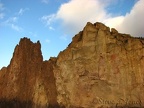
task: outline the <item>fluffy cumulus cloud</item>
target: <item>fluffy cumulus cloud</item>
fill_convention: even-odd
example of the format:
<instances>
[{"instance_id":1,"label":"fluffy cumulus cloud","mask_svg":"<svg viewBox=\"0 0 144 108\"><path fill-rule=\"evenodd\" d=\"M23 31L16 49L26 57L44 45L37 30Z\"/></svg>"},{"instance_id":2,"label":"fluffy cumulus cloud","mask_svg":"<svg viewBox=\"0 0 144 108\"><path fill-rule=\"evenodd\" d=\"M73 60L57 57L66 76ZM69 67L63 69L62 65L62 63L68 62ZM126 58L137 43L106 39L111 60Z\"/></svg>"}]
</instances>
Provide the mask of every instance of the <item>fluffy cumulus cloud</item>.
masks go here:
<instances>
[{"instance_id":1,"label":"fluffy cumulus cloud","mask_svg":"<svg viewBox=\"0 0 144 108\"><path fill-rule=\"evenodd\" d=\"M124 16L111 17L107 19L104 20L104 23L109 26L112 27L117 28L115 29L119 30L119 32L127 33L132 35L136 37L144 37L144 29L143 31L144 25L144 21L143 23L144 15L144 0L139 0L134 6L130 12L131 13L128 13Z\"/></svg>"},{"instance_id":2,"label":"fluffy cumulus cloud","mask_svg":"<svg viewBox=\"0 0 144 108\"><path fill-rule=\"evenodd\" d=\"M77 0L71 0L71 1L62 5L61 6L56 15L57 18L62 20L64 28L67 28L67 30L73 32L77 32L81 29L83 28L87 21L94 22L98 21L102 21L108 16L105 11L104 9L105 5L106 4L103 4L97 0L81 0L83 1Z\"/></svg>"},{"instance_id":3,"label":"fluffy cumulus cloud","mask_svg":"<svg viewBox=\"0 0 144 108\"><path fill-rule=\"evenodd\" d=\"M85 25L88 21L93 22L99 21L103 21L107 16L108 18L108 13L107 15L104 9L106 5L106 4L101 3L99 0L70 0L69 2L62 4L57 12L57 13L52 14L50 15L44 16L41 18L44 23L45 21L45 24L49 25L55 20L59 20L63 23L61 23L66 32L69 33L69 32L73 34L74 34L80 31ZM107 1L109 0L105 0Z\"/></svg>"},{"instance_id":4,"label":"fluffy cumulus cloud","mask_svg":"<svg viewBox=\"0 0 144 108\"><path fill-rule=\"evenodd\" d=\"M121 26L117 27L121 32L124 32L132 34L133 36L137 36L144 37L144 29L143 31L144 27L144 20L143 22L144 18L144 0L139 0L135 5L131 11L130 13L126 14L126 16L124 16L123 20L120 25Z\"/></svg>"},{"instance_id":5,"label":"fluffy cumulus cloud","mask_svg":"<svg viewBox=\"0 0 144 108\"><path fill-rule=\"evenodd\" d=\"M108 13L107 11L107 7L115 0L75 0L70 0L69 2L62 4L57 12L51 15L41 17L49 26L53 20L61 20L63 27L64 28L66 32L70 32L73 34L77 33L78 31L82 30L82 29L88 21L93 23L96 22L101 22L105 23L108 26L116 28L119 31L125 33L130 33L131 35L138 36L144 36L144 30L142 30L144 27L143 18L144 20L144 11L143 13L144 7L144 0L140 0L136 2L136 3L130 12L125 15L118 15L113 17L112 13Z\"/></svg>"}]
</instances>

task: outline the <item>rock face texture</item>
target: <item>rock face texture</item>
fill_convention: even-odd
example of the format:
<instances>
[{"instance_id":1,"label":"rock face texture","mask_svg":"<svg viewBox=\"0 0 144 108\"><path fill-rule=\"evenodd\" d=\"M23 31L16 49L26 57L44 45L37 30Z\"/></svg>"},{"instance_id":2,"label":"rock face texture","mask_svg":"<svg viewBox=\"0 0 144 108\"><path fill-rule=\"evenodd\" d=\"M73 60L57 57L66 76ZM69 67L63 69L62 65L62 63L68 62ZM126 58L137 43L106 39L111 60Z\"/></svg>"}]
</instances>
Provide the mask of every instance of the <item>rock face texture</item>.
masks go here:
<instances>
[{"instance_id":1,"label":"rock face texture","mask_svg":"<svg viewBox=\"0 0 144 108\"><path fill-rule=\"evenodd\" d=\"M90 24L89 21L82 31L73 37L72 41L65 50L59 53L58 57L54 58L51 58L47 61L43 61L43 59L40 48L41 48L39 41L36 43L32 43L29 39L25 38L21 39L19 45L16 46L13 56L9 66L5 67L0 70L0 107L7 106L12 106L14 108L20 107L29 108L57 108L61 107L72 108L102 108L113 107L111 108L120 107L144 107L144 39L131 37L130 35L118 33L113 27L110 32L110 28L101 23Z\"/></svg>"},{"instance_id":2,"label":"rock face texture","mask_svg":"<svg viewBox=\"0 0 144 108\"><path fill-rule=\"evenodd\" d=\"M45 108L49 106L57 106L57 93L55 84L55 80L53 72L53 65L55 61L50 60L48 61L44 61L43 63L43 59L40 48L41 48L39 41L36 43L32 43L29 39L25 38L23 38L22 40L21 38L19 45L16 46L12 59L9 66L7 68L3 68L0 73L0 108L6 105L10 105L7 107L14 108L22 108L20 107L29 108Z\"/></svg>"}]
</instances>

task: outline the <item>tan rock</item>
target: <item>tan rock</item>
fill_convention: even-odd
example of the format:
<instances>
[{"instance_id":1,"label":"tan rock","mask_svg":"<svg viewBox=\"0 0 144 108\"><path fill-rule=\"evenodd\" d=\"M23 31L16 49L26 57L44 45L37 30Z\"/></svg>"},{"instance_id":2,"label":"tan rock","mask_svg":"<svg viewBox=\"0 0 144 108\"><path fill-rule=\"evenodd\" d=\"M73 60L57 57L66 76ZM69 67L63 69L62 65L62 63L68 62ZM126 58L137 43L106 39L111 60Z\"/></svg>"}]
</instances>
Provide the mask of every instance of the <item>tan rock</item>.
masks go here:
<instances>
[{"instance_id":1,"label":"tan rock","mask_svg":"<svg viewBox=\"0 0 144 108\"><path fill-rule=\"evenodd\" d=\"M111 33L113 34L117 34L118 32L115 28L111 28Z\"/></svg>"},{"instance_id":2,"label":"tan rock","mask_svg":"<svg viewBox=\"0 0 144 108\"><path fill-rule=\"evenodd\" d=\"M39 108L53 107L56 108L62 107L71 108L96 108L100 107L104 108L109 107L115 108L116 107L144 107L144 65L144 40L141 38L135 38L130 36L130 35L118 33L116 29L111 29L111 33L109 28L103 24L98 22L94 24L88 22L82 31L73 37L72 41L65 50L59 53L58 57L51 57L48 61L44 61L40 50L41 46L39 42L33 44L29 39L25 38L21 39L20 43L16 47L11 61L9 66L4 68L0 72L0 106L11 103L15 99L14 105L22 105L26 107Z\"/></svg>"},{"instance_id":3,"label":"tan rock","mask_svg":"<svg viewBox=\"0 0 144 108\"><path fill-rule=\"evenodd\" d=\"M117 106L126 107L140 107L144 106L143 89L144 91L143 80L144 76L143 69L143 57L144 51L142 42L143 40L134 38L124 34L120 34L114 29L112 29L112 35L107 27L103 24L99 23L92 24L88 22L86 26L82 32L81 37L82 37L80 42L75 43L79 45L76 49L74 45L68 48L60 54L66 57L72 54L73 58L72 60L69 59L61 59L61 56L58 56L57 65L58 68L55 68L54 71L56 79L56 84L58 92L58 103L62 103L67 107L71 106L75 106L79 107L80 106L86 108L109 107L119 107ZM68 52L66 51L72 49L72 52ZM81 40L83 44L80 46ZM77 36L80 34L76 35Z\"/></svg>"}]
</instances>

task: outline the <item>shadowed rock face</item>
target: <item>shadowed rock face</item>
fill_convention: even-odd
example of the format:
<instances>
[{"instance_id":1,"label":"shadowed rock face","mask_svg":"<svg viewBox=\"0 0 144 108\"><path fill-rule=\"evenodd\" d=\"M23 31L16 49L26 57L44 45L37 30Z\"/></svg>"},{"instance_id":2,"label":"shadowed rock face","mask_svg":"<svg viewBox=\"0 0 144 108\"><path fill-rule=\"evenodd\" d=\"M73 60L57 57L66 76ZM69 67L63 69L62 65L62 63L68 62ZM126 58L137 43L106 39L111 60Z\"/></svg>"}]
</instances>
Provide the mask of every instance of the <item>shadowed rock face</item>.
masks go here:
<instances>
[{"instance_id":1,"label":"shadowed rock face","mask_svg":"<svg viewBox=\"0 0 144 108\"><path fill-rule=\"evenodd\" d=\"M87 23L83 30L73 37L72 41L65 50L59 53L58 57L54 58L50 58L48 61L44 61L41 52L41 46L39 42L35 43L26 38L21 39L19 45L16 46L14 53L9 66L5 67L0 70L0 107L17 108L21 107L26 108L57 108L61 107L72 108L78 108L117 107L144 107L144 52L144 39L136 38L130 36L130 35L117 33L119 32L113 28L111 30L102 23L94 23L96 24Z\"/></svg>"}]
</instances>

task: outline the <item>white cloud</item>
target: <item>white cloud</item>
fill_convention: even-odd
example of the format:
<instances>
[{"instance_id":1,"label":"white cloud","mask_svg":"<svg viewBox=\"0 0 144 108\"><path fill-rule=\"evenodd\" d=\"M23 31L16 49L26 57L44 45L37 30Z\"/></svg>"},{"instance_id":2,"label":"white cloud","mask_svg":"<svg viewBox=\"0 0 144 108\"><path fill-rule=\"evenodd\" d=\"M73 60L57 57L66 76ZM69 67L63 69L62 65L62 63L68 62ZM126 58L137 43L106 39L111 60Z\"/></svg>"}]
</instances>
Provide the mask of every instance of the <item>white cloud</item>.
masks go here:
<instances>
[{"instance_id":1,"label":"white cloud","mask_svg":"<svg viewBox=\"0 0 144 108\"><path fill-rule=\"evenodd\" d=\"M133 36L137 36L144 37L144 20L143 22L144 18L144 0L139 0L135 5L131 11L130 13L129 13L125 16L124 17L123 21L120 26L117 27L117 28L119 31L132 34Z\"/></svg>"},{"instance_id":2,"label":"white cloud","mask_svg":"<svg viewBox=\"0 0 144 108\"><path fill-rule=\"evenodd\" d=\"M44 15L41 19L48 25L50 25L53 21L57 20L61 20L62 23L61 23L64 29L67 33L70 32L74 34L80 31L85 25L88 21L93 22L93 23L97 21L103 21L104 18L108 17L104 9L107 3L107 2L102 3L98 0L70 0L69 2L62 4L57 12L57 13L45 16ZM104 0L107 1L109 0Z\"/></svg>"},{"instance_id":3,"label":"white cloud","mask_svg":"<svg viewBox=\"0 0 144 108\"><path fill-rule=\"evenodd\" d=\"M144 37L144 29L143 31L144 25L144 21L143 23L144 15L144 0L139 0L134 6L130 12L131 13L128 13L124 16L111 17L111 18L105 20L104 23L109 26L111 27L115 27L119 32L126 33L130 34L136 37Z\"/></svg>"},{"instance_id":4,"label":"white cloud","mask_svg":"<svg viewBox=\"0 0 144 108\"><path fill-rule=\"evenodd\" d=\"M74 33L79 32L79 30L81 30L85 25L88 21L93 22L93 23L97 21L103 21L104 18L108 17L108 16L105 11L104 9L106 5L106 3L101 3L100 0L81 0L83 1L77 0L71 0L71 1L62 5L61 6L56 14L56 18L59 19L61 19L63 23L64 28L66 28L69 33L70 31Z\"/></svg>"},{"instance_id":5,"label":"white cloud","mask_svg":"<svg viewBox=\"0 0 144 108\"><path fill-rule=\"evenodd\" d=\"M116 28L120 27L123 22L125 17L123 16L118 16L116 17L111 18L113 17L111 17L107 19L104 20L103 23L110 27L114 28L115 26Z\"/></svg>"},{"instance_id":6,"label":"white cloud","mask_svg":"<svg viewBox=\"0 0 144 108\"><path fill-rule=\"evenodd\" d=\"M122 16L122 15L113 16L113 13L108 13L106 9L109 6L115 1L113 0L70 0L69 2L62 4L57 12L53 14L44 16L41 19L48 25L50 25L53 21L57 20L61 20L61 23L63 28L66 33L70 33L69 32L73 35L80 31L84 27L87 22L93 22L91 23L98 22L102 22L111 27L113 27L117 29L119 31L125 33L130 33L131 35L138 36L144 36L144 29L143 31L144 25L143 21L144 17L144 11L143 13L144 7L144 0L140 0L136 2L136 3L130 12L125 15ZM118 3L118 1L116 0L115 3Z\"/></svg>"}]
</instances>

